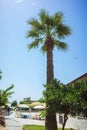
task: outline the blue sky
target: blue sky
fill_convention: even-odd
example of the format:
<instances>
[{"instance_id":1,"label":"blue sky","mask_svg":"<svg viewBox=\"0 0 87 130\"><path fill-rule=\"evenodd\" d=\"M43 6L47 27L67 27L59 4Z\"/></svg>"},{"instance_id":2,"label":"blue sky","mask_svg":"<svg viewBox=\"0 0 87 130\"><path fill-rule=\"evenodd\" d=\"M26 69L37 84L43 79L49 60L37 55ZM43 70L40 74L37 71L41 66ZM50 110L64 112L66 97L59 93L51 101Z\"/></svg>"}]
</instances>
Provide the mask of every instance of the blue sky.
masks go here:
<instances>
[{"instance_id":1,"label":"blue sky","mask_svg":"<svg viewBox=\"0 0 87 130\"><path fill-rule=\"evenodd\" d=\"M26 34L29 28L29 26L26 21L32 17L38 17L38 13L40 9L45 8L51 15L55 13L55 12L62 11L64 14L64 22L71 27L72 33L69 37L65 39L65 40L69 46L69 50L65 52L59 51L55 49L54 54L54 73L55 77L65 84L73 80L83 74L87 72L87 12L87 1L85 0L53 0L55 1L49 0L0 0L0 68L2 71L2 79L0 82L0 89L5 89L11 85L12 84L14 84L14 89L13 89L15 92L12 96L10 100L11 101L15 100L20 101L25 97L31 97L32 100L37 100L42 97L42 92L44 88L43 86L46 82L46 55L44 55L37 49L29 51L27 49L27 44L32 40L30 39L26 39Z\"/></svg>"}]
</instances>

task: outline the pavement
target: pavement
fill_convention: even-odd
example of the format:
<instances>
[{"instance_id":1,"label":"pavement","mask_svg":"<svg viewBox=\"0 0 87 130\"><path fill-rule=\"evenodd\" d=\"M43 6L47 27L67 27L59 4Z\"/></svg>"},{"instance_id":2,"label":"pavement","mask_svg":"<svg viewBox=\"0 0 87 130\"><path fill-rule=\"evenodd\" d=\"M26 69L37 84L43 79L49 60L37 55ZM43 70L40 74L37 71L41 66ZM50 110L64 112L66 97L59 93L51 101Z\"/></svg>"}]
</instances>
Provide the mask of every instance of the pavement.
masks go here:
<instances>
[{"instance_id":1,"label":"pavement","mask_svg":"<svg viewBox=\"0 0 87 130\"><path fill-rule=\"evenodd\" d=\"M15 112L14 112L10 115L5 117L6 123L6 127L3 128L3 130L22 130L23 125L28 125L26 124L30 125L34 124L35 125L45 125L45 120L41 120L26 118L18 118L15 116ZM74 118L70 116L66 124L66 128L73 128L77 130L79 129L80 130L87 130L87 120L80 119ZM59 123L59 116L57 113L57 123L58 127L60 127L61 129L62 125L62 124Z\"/></svg>"},{"instance_id":2,"label":"pavement","mask_svg":"<svg viewBox=\"0 0 87 130\"><path fill-rule=\"evenodd\" d=\"M4 130L22 130L22 128L23 124L16 120L15 116L15 112L12 112L11 115L5 117L6 125L7 126L2 129Z\"/></svg>"},{"instance_id":3,"label":"pavement","mask_svg":"<svg viewBox=\"0 0 87 130\"><path fill-rule=\"evenodd\" d=\"M21 123L14 121L16 120L7 120L6 123L6 128L5 126L4 130L22 130L22 124L19 124Z\"/></svg>"},{"instance_id":4,"label":"pavement","mask_svg":"<svg viewBox=\"0 0 87 130\"><path fill-rule=\"evenodd\" d=\"M45 125L45 121L44 120L40 120L25 118L18 118L15 116L15 112L14 111L11 115L7 116L5 116L6 125L7 126L2 129L5 130L22 130L23 125L27 125L31 124L32 126L32 124L41 125ZM0 128L0 130L1 130L1 129Z\"/></svg>"}]
</instances>

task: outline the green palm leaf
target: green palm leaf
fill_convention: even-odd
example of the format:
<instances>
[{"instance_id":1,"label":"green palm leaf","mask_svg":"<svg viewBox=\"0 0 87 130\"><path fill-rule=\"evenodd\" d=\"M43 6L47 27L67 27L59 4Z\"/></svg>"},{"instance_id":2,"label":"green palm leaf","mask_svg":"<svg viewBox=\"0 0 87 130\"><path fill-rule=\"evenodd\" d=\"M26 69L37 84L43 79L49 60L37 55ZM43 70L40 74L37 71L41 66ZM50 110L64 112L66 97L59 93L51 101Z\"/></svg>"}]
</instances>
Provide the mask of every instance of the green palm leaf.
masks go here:
<instances>
[{"instance_id":1,"label":"green palm leaf","mask_svg":"<svg viewBox=\"0 0 87 130\"><path fill-rule=\"evenodd\" d=\"M55 40L55 45L58 49L63 50L67 50L68 49L68 45L64 42L58 41L60 40Z\"/></svg>"}]
</instances>

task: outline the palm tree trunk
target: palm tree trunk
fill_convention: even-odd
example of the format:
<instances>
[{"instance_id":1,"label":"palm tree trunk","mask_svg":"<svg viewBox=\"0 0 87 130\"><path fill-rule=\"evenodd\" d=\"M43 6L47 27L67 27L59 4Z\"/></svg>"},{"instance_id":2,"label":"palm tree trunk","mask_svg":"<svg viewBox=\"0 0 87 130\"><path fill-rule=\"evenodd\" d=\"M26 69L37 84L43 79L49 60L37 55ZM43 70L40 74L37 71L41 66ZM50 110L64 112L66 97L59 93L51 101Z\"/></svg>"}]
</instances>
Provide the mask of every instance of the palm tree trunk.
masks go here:
<instances>
[{"instance_id":1,"label":"palm tree trunk","mask_svg":"<svg viewBox=\"0 0 87 130\"><path fill-rule=\"evenodd\" d=\"M55 112L52 112L52 111L50 112L49 108L48 108L49 102L48 101L46 102L46 120L45 120L45 130L57 130L57 121L56 121L56 113ZM54 78L54 72L53 72L53 53L51 48L47 49L47 83L49 83L51 79L53 79ZM48 89L48 88L45 88ZM47 100L47 99L46 99Z\"/></svg>"},{"instance_id":2,"label":"palm tree trunk","mask_svg":"<svg viewBox=\"0 0 87 130\"><path fill-rule=\"evenodd\" d=\"M45 125L45 130L57 130L57 124L56 117L56 113L54 112L50 112L47 108L46 112L46 116Z\"/></svg>"}]
</instances>

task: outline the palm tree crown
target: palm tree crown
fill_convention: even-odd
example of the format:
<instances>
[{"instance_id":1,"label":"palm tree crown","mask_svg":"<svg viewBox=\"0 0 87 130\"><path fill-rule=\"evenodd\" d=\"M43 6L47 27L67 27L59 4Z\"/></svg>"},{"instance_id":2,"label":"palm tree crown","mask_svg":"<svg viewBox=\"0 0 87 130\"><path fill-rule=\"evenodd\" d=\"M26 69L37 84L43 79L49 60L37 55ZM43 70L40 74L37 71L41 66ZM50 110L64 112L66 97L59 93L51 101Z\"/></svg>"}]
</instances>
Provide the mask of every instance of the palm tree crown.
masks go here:
<instances>
[{"instance_id":1,"label":"palm tree crown","mask_svg":"<svg viewBox=\"0 0 87 130\"><path fill-rule=\"evenodd\" d=\"M67 49L67 44L65 42L59 41L63 38L64 40L65 36L67 36L71 34L71 31L68 25L67 27L63 22L63 18L64 16L62 12L58 12L51 16L43 9L42 9L39 14L39 19L31 18L31 19L27 21L30 26L31 24L31 29L29 30L27 34L27 38L30 37L34 39L32 43L28 44L28 49L34 48L39 46L39 44L42 44L41 49L43 52L48 50L46 49L51 47L52 50L55 46L59 49L63 49L63 50Z\"/></svg>"}]
</instances>

